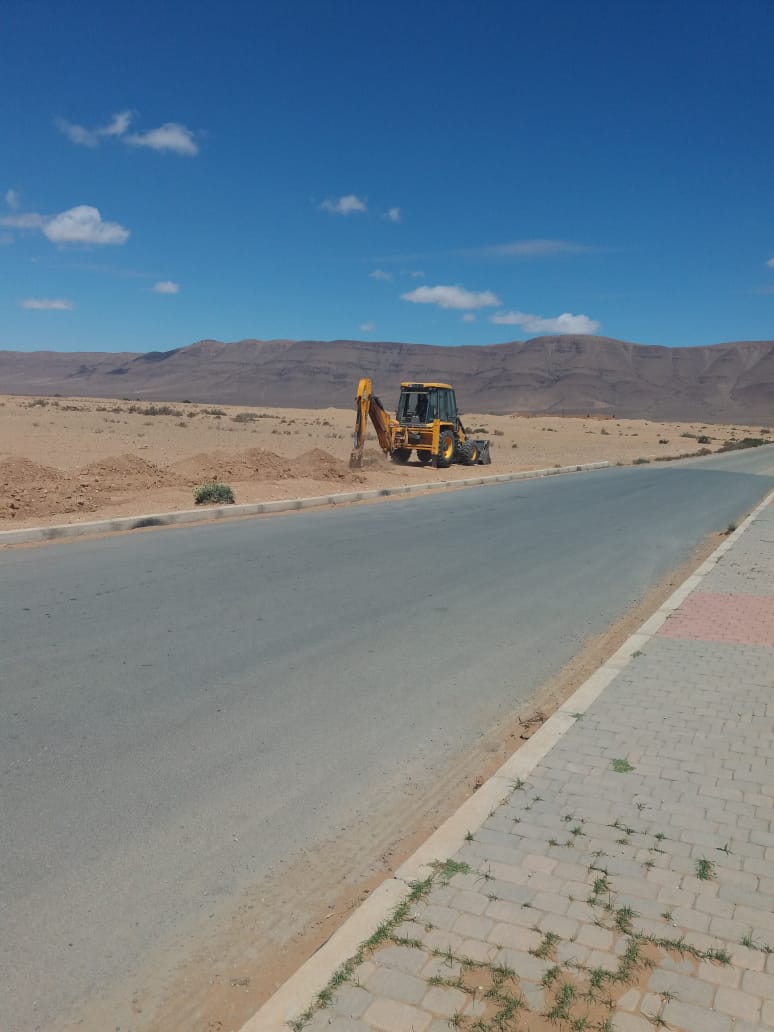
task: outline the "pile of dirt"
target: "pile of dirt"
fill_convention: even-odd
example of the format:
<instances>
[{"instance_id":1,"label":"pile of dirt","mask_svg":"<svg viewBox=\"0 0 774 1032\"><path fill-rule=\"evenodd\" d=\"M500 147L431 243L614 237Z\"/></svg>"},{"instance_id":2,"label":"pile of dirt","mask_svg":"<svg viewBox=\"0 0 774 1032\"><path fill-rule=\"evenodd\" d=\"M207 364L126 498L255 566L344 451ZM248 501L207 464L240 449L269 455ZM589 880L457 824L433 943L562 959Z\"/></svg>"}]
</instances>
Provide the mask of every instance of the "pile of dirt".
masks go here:
<instances>
[{"instance_id":1,"label":"pile of dirt","mask_svg":"<svg viewBox=\"0 0 774 1032\"><path fill-rule=\"evenodd\" d=\"M92 463L79 471L78 476L80 480L89 482L93 487L105 491L137 490L182 485L186 483L185 479L168 469L163 469L155 464L136 456L126 453Z\"/></svg>"},{"instance_id":2,"label":"pile of dirt","mask_svg":"<svg viewBox=\"0 0 774 1032\"><path fill-rule=\"evenodd\" d=\"M30 517L47 516L57 513L89 512L97 509L98 499L92 497L86 486L82 486L77 476L69 476L56 469L40 465L22 457L0 461L0 518L13 519L24 519Z\"/></svg>"},{"instance_id":3,"label":"pile of dirt","mask_svg":"<svg viewBox=\"0 0 774 1032\"><path fill-rule=\"evenodd\" d=\"M230 453L216 451L200 453L173 464L169 469L180 476L191 486L209 481L236 482L254 480L277 480L290 478L296 476L288 460L270 451L254 448L242 452Z\"/></svg>"},{"instance_id":4,"label":"pile of dirt","mask_svg":"<svg viewBox=\"0 0 774 1032\"><path fill-rule=\"evenodd\" d=\"M293 468L295 476L319 480L347 480L351 478L350 470L347 464L324 450L317 448L313 448L296 457L293 461Z\"/></svg>"}]
</instances>

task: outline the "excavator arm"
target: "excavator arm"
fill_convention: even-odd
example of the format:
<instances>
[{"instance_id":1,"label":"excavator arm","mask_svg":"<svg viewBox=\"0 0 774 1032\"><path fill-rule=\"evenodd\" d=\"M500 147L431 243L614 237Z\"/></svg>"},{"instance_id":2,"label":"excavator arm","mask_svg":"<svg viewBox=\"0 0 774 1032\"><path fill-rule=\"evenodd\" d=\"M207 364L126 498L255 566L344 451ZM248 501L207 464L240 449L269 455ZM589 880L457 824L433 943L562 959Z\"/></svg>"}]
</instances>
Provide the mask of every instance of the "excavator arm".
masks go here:
<instances>
[{"instance_id":1,"label":"excavator arm","mask_svg":"<svg viewBox=\"0 0 774 1032\"><path fill-rule=\"evenodd\" d=\"M361 468L367 428L367 421L369 416L375 429L380 446L385 453L389 454L392 450L393 440L391 430L391 418L382 405L378 397L373 394L372 382L370 378L365 377L360 379L356 397L356 420L353 444L353 450L350 457L350 468Z\"/></svg>"}]
</instances>

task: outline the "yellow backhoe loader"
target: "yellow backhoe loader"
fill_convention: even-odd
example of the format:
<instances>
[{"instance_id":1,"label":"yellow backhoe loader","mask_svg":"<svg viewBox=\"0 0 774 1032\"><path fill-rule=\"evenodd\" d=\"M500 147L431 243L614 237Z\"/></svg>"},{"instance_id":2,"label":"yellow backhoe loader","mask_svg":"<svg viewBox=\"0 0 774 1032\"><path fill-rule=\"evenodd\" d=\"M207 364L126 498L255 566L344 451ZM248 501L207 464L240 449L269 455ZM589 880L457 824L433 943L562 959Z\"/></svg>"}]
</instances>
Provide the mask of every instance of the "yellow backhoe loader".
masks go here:
<instances>
[{"instance_id":1,"label":"yellow backhoe loader","mask_svg":"<svg viewBox=\"0 0 774 1032\"><path fill-rule=\"evenodd\" d=\"M444 468L456 462L468 465L491 463L489 441L469 438L464 429L457 410L455 392L449 384L405 382L401 384L401 391L395 419L391 417L373 391L371 378L360 378L356 398L356 421L353 446L350 462L350 468L361 468L368 418L372 421L381 448L395 463L406 464L415 449L418 462Z\"/></svg>"}]
</instances>

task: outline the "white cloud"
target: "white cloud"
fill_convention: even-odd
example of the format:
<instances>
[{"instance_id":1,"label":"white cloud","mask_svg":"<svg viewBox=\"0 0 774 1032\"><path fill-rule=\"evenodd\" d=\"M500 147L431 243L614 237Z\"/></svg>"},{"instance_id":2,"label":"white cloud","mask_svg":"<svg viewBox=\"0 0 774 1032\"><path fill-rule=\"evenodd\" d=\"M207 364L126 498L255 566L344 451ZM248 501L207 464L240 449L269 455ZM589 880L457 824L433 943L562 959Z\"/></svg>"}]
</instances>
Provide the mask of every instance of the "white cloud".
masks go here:
<instances>
[{"instance_id":1,"label":"white cloud","mask_svg":"<svg viewBox=\"0 0 774 1032\"><path fill-rule=\"evenodd\" d=\"M193 156L198 154L199 148L195 141L193 132L183 125L171 122L142 134L135 134L125 137L125 141L130 145L149 148L160 152L169 151L185 156Z\"/></svg>"},{"instance_id":2,"label":"white cloud","mask_svg":"<svg viewBox=\"0 0 774 1032\"><path fill-rule=\"evenodd\" d=\"M767 267L774 269L774 257L771 257L766 263Z\"/></svg>"},{"instance_id":3,"label":"white cloud","mask_svg":"<svg viewBox=\"0 0 774 1032\"><path fill-rule=\"evenodd\" d=\"M80 205L46 220L42 228L46 238L55 243L72 243L110 245L123 245L130 235L129 231L117 223L103 221L97 208L86 205Z\"/></svg>"},{"instance_id":4,"label":"white cloud","mask_svg":"<svg viewBox=\"0 0 774 1032\"><path fill-rule=\"evenodd\" d=\"M564 313L555 318L543 318L536 315L514 311L496 313L490 317L490 322L501 325L517 325L528 332L538 334L594 334L602 324L582 314L576 315L569 313Z\"/></svg>"},{"instance_id":5,"label":"white cloud","mask_svg":"<svg viewBox=\"0 0 774 1032\"><path fill-rule=\"evenodd\" d=\"M470 323L475 322L476 318L475 314L471 312L466 312L462 317L462 321L466 323Z\"/></svg>"},{"instance_id":6,"label":"white cloud","mask_svg":"<svg viewBox=\"0 0 774 1032\"><path fill-rule=\"evenodd\" d=\"M597 249L580 243L558 239L524 239L496 245L460 250L455 253L473 257L536 258L595 253Z\"/></svg>"},{"instance_id":7,"label":"white cloud","mask_svg":"<svg viewBox=\"0 0 774 1032\"><path fill-rule=\"evenodd\" d=\"M0 225L20 229L35 229L42 228L45 222L45 218L41 215L37 213L20 213L22 214L0 217Z\"/></svg>"},{"instance_id":8,"label":"white cloud","mask_svg":"<svg viewBox=\"0 0 774 1032\"><path fill-rule=\"evenodd\" d=\"M416 270L418 271L411 271L407 274L413 278L420 278L420 279L425 277L425 272Z\"/></svg>"},{"instance_id":9,"label":"white cloud","mask_svg":"<svg viewBox=\"0 0 774 1032\"><path fill-rule=\"evenodd\" d=\"M133 114L129 109L114 114L107 125L90 130L78 124L70 122L63 118L57 118L54 125L73 143L95 149L99 144L102 137L122 136L128 128L133 118Z\"/></svg>"},{"instance_id":10,"label":"white cloud","mask_svg":"<svg viewBox=\"0 0 774 1032\"><path fill-rule=\"evenodd\" d=\"M375 269L368 275L373 279L385 281L392 281L393 277L393 274L387 271L380 269Z\"/></svg>"},{"instance_id":11,"label":"white cloud","mask_svg":"<svg viewBox=\"0 0 774 1032\"><path fill-rule=\"evenodd\" d=\"M320 206L323 210L340 215L348 215L354 213L367 212L367 205L366 201L352 194L333 199L329 198L322 202Z\"/></svg>"},{"instance_id":12,"label":"white cloud","mask_svg":"<svg viewBox=\"0 0 774 1032\"><path fill-rule=\"evenodd\" d=\"M133 119L133 114L129 109L121 112L114 114L110 123L102 129L97 131L99 135L110 136L122 136L127 130Z\"/></svg>"},{"instance_id":13,"label":"white cloud","mask_svg":"<svg viewBox=\"0 0 774 1032\"><path fill-rule=\"evenodd\" d=\"M80 125L68 121L62 118L56 118L55 124L59 131L69 139L73 143L91 148L95 148L98 146L99 138L96 131L91 131Z\"/></svg>"},{"instance_id":14,"label":"white cloud","mask_svg":"<svg viewBox=\"0 0 774 1032\"><path fill-rule=\"evenodd\" d=\"M359 325L359 329L364 332L370 333L376 330L376 325L373 321L369 321Z\"/></svg>"},{"instance_id":15,"label":"white cloud","mask_svg":"<svg viewBox=\"0 0 774 1032\"><path fill-rule=\"evenodd\" d=\"M13 211L17 211L20 205L20 197L18 191L10 188L5 194L5 204Z\"/></svg>"},{"instance_id":16,"label":"white cloud","mask_svg":"<svg viewBox=\"0 0 774 1032\"><path fill-rule=\"evenodd\" d=\"M400 296L404 300L420 304L435 304L444 309L473 309L498 306L502 304L501 300L491 291L476 292L469 291L459 285L451 286L423 286Z\"/></svg>"},{"instance_id":17,"label":"white cloud","mask_svg":"<svg viewBox=\"0 0 774 1032\"><path fill-rule=\"evenodd\" d=\"M157 281L151 289L155 292L161 294L173 295L179 293L180 287L178 283L171 281Z\"/></svg>"},{"instance_id":18,"label":"white cloud","mask_svg":"<svg viewBox=\"0 0 774 1032\"><path fill-rule=\"evenodd\" d=\"M72 243L110 245L119 245L125 243L131 232L117 223L103 221L97 208L87 205L80 205L53 216L47 216L34 212L22 213L0 217L0 225L18 229L31 230L40 229L51 242L61 244Z\"/></svg>"},{"instance_id":19,"label":"white cloud","mask_svg":"<svg viewBox=\"0 0 774 1032\"><path fill-rule=\"evenodd\" d=\"M35 299L31 298L20 301L20 307L31 310L71 310L75 307L74 303L66 299Z\"/></svg>"},{"instance_id":20,"label":"white cloud","mask_svg":"<svg viewBox=\"0 0 774 1032\"><path fill-rule=\"evenodd\" d=\"M400 207L392 207L385 212L383 218L394 223L398 223L402 221L402 213Z\"/></svg>"}]
</instances>

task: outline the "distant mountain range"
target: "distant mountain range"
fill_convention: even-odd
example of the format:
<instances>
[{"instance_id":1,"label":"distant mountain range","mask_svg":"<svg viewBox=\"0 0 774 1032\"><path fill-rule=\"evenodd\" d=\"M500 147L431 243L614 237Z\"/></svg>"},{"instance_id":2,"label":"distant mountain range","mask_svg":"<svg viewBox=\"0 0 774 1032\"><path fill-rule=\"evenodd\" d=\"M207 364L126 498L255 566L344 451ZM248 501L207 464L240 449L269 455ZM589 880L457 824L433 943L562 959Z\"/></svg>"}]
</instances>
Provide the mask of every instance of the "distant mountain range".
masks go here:
<instances>
[{"instance_id":1,"label":"distant mountain range","mask_svg":"<svg viewBox=\"0 0 774 1032\"><path fill-rule=\"evenodd\" d=\"M386 407L393 410L402 380L439 380L455 386L461 411L485 413L529 412L613 414L620 417L774 424L774 341L750 341L681 348L638 345L596 336L561 335L488 346L445 347L386 342L251 340L229 343L207 340L166 352L128 353L0 352L0 393L31 395L64 395L289 407L351 407L359 377L369 374Z\"/></svg>"}]
</instances>

